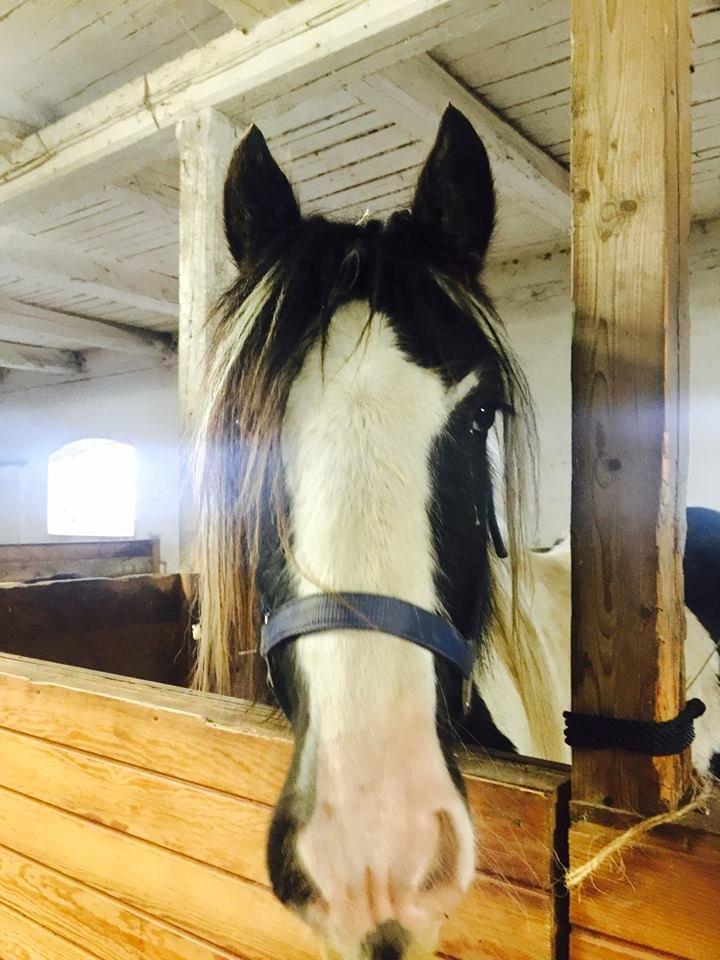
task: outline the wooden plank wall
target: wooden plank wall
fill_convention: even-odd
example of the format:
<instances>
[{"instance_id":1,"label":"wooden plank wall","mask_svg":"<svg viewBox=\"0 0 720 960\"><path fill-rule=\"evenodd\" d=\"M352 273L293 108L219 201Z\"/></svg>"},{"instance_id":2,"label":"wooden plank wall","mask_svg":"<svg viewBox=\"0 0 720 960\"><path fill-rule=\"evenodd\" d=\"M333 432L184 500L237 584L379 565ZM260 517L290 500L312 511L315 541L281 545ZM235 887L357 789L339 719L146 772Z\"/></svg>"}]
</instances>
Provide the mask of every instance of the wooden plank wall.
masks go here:
<instances>
[{"instance_id":1,"label":"wooden plank wall","mask_svg":"<svg viewBox=\"0 0 720 960\"><path fill-rule=\"evenodd\" d=\"M684 819L682 825L657 829L627 850L613 857L573 892L571 899L571 960L708 960L720 956L720 792L715 792L707 810ZM604 824L583 819L574 823L570 833L571 867L582 865L635 822L636 818L607 813Z\"/></svg>"},{"instance_id":2,"label":"wooden plank wall","mask_svg":"<svg viewBox=\"0 0 720 960\"><path fill-rule=\"evenodd\" d=\"M685 706L683 651L685 633L682 570L685 536L685 485L687 468L689 335L687 254L689 233L690 155L690 24L686 0L623 0L619 3L572 0L572 174L573 196L572 257L573 331L572 356L572 709L579 713L666 722ZM573 751L573 800L649 814L678 806L690 787L690 753L654 758L624 751L578 748Z\"/></svg>"},{"instance_id":3,"label":"wooden plank wall","mask_svg":"<svg viewBox=\"0 0 720 960\"><path fill-rule=\"evenodd\" d=\"M6 960L135 960L140 955L146 960L304 960L318 956L316 944L302 925L275 901L268 888L263 847L269 817L289 760L291 745L284 727L264 710L226 699L5 656L0 659L0 955ZM567 776L564 771L470 756L462 764L479 827L477 882L465 903L448 923L443 945L444 956L464 960L550 960L555 957L558 929L554 883L557 873L556 838L567 807Z\"/></svg>"},{"instance_id":4,"label":"wooden plank wall","mask_svg":"<svg viewBox=\"0 0 720 960\"><path fill-rule=\"evenodd\" d=\"M0 585L0 652L13 654L167 683L185 685L189 676L190 626L185 591L180 574L159 576L141 575L109 579L96 578L15 585Z\"/></svg>"},{"instance_id":5,"label":"wooden plank wall","mask_svg":"<svg viewBox=\"0 0 720 960\"><path fill-rule=\"evenodd\" d=\"M145 574L158 573L160 565L159 550L159 540L153 539L45 543L29 544L0 544L0 581L16 583L33 579L48 579L62 574L78 577L114 577L132 574Z\"/></svg>"}]
</instances>

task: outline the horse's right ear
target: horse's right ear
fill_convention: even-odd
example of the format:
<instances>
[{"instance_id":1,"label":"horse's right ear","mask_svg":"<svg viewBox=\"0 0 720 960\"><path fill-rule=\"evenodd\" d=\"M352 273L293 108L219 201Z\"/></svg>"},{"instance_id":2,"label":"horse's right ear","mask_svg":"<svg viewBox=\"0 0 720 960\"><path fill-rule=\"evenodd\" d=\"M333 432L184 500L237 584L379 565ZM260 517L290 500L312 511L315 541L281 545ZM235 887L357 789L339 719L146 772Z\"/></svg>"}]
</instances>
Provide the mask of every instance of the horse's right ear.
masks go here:
<instances>
[{"instance_id":1,"label":"horse's right ear","mask_svg":"<svg viewBox=\"0 0 720 960\"><path fill-rule=\"evenodd\" d=\"M295 226L301 219L300 211L289 182L272 156L260 130L254 124L236 148L227 173L224 190L224 216L226 236L231 254L240 267L248 267L256 263L267 247L285 231Z\"/></svg>"}]
</instances>

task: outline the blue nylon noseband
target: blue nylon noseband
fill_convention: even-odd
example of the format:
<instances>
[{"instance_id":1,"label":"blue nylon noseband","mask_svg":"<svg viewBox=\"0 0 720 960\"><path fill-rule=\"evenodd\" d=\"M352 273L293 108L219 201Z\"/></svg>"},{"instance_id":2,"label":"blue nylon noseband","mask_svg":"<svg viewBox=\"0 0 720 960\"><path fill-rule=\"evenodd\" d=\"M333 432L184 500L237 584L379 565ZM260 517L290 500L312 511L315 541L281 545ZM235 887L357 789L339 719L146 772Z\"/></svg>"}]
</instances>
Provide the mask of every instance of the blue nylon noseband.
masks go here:
<instances>
[{"instance_id":1,"label":"blue nylon noseband","mask_svg":"<svg viewBox=\"0 0 720 960\"><path fill-rule=\"evenodd\" d=\"M268 661L270 653L283 643L296 641L302 635L335 630L358 630L383 633L398 637L423 648L444 659L459 670L465 682L465 701L469 699L469 683L475 659L474 645L460 634L453 625L436 614L396 598L371 594L344 592L332 595L318 594L290 601L266 618L261 637L261 654Z\"/></svg>"}]
</instances>

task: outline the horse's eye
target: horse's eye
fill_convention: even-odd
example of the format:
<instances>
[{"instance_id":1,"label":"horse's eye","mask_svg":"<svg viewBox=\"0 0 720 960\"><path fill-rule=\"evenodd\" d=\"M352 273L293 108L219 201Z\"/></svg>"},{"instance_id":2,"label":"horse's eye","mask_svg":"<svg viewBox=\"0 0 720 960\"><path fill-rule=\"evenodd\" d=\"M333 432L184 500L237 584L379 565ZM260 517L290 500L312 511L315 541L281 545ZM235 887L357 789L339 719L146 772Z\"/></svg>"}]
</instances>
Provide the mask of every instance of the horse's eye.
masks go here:
<instances>
[{"instance_id":1,"label":"horse's eye","mask_svg":"<svg viewBox=\"0 0 720 960\"><path fill-rule=\"evenodd\" d=\"M488 406L481 406L475 412L474 418L472 423L471 432L476 433L485 434L492 427L494 420L496 411L494 407Z\"/></svg>"}]
</instances>

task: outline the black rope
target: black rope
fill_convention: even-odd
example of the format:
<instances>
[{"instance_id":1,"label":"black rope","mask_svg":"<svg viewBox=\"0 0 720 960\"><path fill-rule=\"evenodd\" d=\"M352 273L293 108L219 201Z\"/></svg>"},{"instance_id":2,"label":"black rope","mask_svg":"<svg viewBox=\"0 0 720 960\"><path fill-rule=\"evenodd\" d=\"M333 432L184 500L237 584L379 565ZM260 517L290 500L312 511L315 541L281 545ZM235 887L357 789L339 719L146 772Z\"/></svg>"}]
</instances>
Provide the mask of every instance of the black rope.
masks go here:
<instances>
[{"instance_id":1,"label":"black rope","mask_svg":"<svg viewBox=\"0 0 720 960\"><path fill-rule=\"evenodd\" d=\"M642 721L565 711L565 742L572 747L596 749L622 749L641 753L652 756L667 756L681 753L690 746L695 737L694 720L704 714L706 707L701 700L695 698L688 701L685 707L675 718L665 721Z\"/></svg>"}]
</instances>

